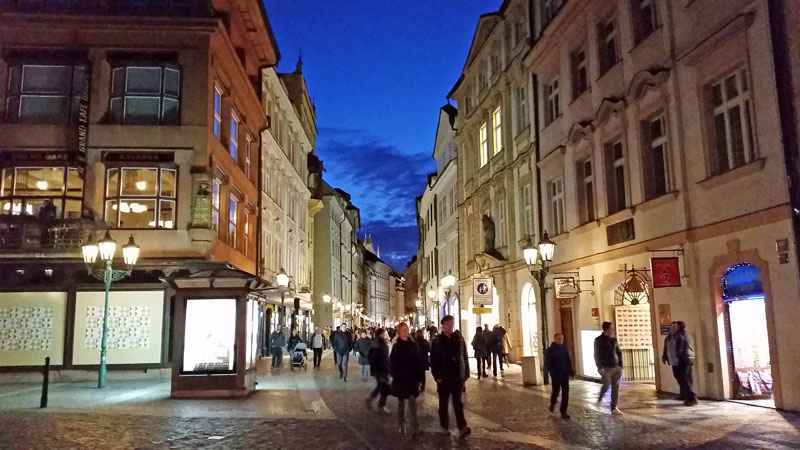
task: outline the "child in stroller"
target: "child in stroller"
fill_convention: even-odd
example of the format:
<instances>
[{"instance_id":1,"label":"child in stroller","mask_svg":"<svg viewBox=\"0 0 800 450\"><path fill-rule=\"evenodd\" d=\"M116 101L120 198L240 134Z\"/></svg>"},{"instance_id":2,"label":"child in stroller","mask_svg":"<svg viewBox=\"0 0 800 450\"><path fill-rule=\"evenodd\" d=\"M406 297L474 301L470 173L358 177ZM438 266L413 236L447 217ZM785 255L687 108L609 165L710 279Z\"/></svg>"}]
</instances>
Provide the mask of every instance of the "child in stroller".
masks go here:
<instances>
[{"instance_id":1,"label":"child in stroller","mask_svg":"<svg viewBox=\"0 0 800 450\"><path fill-rule=\"evenodd\" d=\"M302 342L298 342L291 351L290 356L291 359L290 370L293 370L295 367L300 368L307 370L306 357L307 345Z\"/></svg>"}]
</instances>

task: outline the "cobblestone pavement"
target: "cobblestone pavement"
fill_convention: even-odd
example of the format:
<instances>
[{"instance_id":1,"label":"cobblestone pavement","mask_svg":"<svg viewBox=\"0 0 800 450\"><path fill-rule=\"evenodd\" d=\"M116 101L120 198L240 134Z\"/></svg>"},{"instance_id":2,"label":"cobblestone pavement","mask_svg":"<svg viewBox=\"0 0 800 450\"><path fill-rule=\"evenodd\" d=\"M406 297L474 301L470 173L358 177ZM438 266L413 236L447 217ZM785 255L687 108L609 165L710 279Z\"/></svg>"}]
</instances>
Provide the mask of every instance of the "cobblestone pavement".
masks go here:
<instances>
[{"instance_id":1,"label":"cobblestone pavement","mask_svg":"<svg viewBox=\"0 0 800 450\"><path fill-rule=\"evenodd\" d=\"M467 418L474 434L465 440L438 434L436 391L429 377L427 390L420 400L420 420L425 434L417 441L397 432L396 401L389 399L389 416L366 411L364 400L375 381L361 382L360 371L351 358L349 382L340 381L328 354L320 371L270 373L259 378L259 391L244 400L170 400L168 380L112 381L102 392L93 387L94 383L57 383L51 386L49 408L40 411L38 387L28 384L0 385L0 449L98 448L109 449L217 449L263 448L278 449L603 449L661 449L684 448L729 449L800 449L800 415L728 402L702 401L698 407L688 408L676 401L657 397L651 386L627 385L621 389L620 404L625 416L609 416L607 400L601 405L595 404L599 384L574 380L570 400L571 422L547 414L549 392L545 387L523 388L518 367L507 370L504 378L468 381L466 397Z\"/></svg>"}]
</instances>

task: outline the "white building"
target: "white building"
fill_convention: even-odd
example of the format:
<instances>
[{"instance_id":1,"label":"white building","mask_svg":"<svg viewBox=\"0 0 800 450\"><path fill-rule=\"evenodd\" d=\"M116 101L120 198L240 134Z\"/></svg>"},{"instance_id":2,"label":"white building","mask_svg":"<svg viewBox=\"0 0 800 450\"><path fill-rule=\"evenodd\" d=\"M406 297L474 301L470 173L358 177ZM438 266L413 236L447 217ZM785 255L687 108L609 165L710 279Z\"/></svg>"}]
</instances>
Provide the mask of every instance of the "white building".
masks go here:
<instances>
[{"instance_id":1,"label":"white building","mask_svg":"<svg viewBox=\"0 0 800 450\"><path fill-rule=\"evenodd\" d=\"M371 238L367 236L364 242L364 269L367 287L367 295L365 309L365 314L371 321L374 325L384 327L391 323L390 306L392 288L389 283L394 283L394 279L391 275L392 269L389 265L382 261L373 246Z\"/></svg>"}]
</instances>

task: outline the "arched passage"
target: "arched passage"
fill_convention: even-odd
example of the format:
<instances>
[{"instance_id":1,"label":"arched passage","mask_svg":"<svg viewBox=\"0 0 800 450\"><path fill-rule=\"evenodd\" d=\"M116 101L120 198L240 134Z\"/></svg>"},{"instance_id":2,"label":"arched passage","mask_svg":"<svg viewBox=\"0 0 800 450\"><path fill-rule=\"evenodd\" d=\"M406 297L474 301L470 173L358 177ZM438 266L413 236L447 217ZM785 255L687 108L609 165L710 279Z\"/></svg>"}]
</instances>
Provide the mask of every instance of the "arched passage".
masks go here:
<instances>
[{"instance_id":1,"label":"arched passage","mask_svg":"<svg viewBox=\"0 0 800 450\"><path fill-rule=\"evenodd\" d=\"M538 317L536 309L536 298L534 288L530 283L526 283L522 288L521 301L521 326L523 342L522 356L532 356L537 354L538 342Z\"/></svg>"}]
</instances>

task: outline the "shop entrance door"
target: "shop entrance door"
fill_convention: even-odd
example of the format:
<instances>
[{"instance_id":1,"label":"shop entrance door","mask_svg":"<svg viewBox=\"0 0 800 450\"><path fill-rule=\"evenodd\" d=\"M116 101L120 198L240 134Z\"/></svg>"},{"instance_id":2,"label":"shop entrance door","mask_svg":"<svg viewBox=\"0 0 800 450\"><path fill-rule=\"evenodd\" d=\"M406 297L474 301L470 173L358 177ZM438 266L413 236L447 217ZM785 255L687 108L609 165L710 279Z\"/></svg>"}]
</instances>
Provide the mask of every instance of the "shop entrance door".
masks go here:
<instances>
[{"instance_id":1,"label":"shop entrance door","mask_svg":"<svg viewBox=\"0 0 800 450\"><path fill-rule=\"evenodd\" d=\"M575 361L575 339L573 327L573 314L571 305L567 306L562 304L560 310L560 317L561 331L564 336L568 352L573 363L573 367L576 365Z\"/></svg>"}]
</instances>

